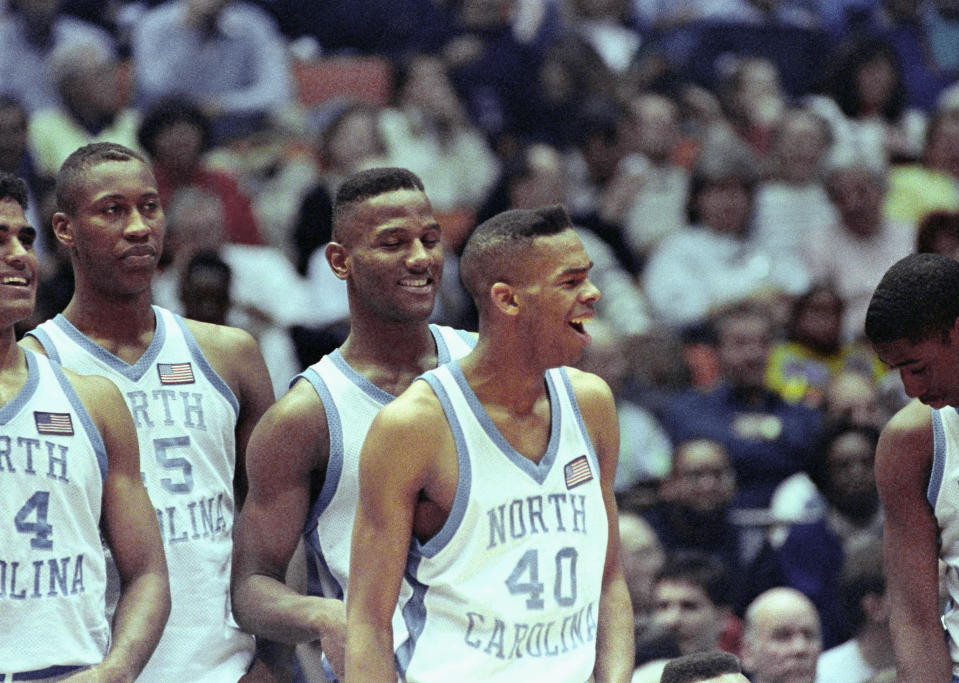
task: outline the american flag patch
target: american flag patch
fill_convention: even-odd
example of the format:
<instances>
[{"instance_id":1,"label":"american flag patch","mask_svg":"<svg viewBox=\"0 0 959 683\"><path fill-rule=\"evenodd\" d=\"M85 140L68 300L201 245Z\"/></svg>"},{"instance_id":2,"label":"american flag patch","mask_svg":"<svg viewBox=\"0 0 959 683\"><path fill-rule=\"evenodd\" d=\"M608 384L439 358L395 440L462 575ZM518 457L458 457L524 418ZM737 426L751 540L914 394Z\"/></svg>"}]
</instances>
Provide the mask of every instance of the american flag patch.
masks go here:
<instances>
[{"instance_id":1,"label":"american flag patch","mask_svg":"<svg viewBox=\"0 0 959 683\"><path fill-rule=\"evenodd\" d=\"M564 470L565 482L568 490L577 486L593 479L593 475L586 455L582 455L565 465Z\"/></svg>"},{"instance_id":2,"label":"american flag patch","mask_svg":"<svg viewBox=\"0 0 959 683\"><path fill-rule=\"evenodd\" d=\"M157 367L159 378L162 384L191 384L195 382L195 378L193 372L191 363L158 363Z\"/></svg>"},{"instance_id":3,"label":"american flag patch","mask_svg":"<svg viewBox=\"0 0 959 683\"><path fill-rule=\"evenodd\" d=\"M34 411L35 422L38 433L42 434L65 435L74 435L71 415L68 413L55 413Z\"/></svg>"}]
</instances>

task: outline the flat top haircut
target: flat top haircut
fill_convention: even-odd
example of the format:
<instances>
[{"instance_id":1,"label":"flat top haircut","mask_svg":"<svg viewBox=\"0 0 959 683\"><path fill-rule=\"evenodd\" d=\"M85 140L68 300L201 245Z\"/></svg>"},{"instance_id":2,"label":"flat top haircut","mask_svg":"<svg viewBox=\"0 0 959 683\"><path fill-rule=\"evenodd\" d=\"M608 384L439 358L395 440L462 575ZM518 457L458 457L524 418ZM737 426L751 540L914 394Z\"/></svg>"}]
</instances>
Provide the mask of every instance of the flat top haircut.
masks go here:
<instances>
[{"instance_id":1,"label":"flat top haircut","mask_svg":"<svg viewBox=\"0 0 959 683\"><path fill-rule=\"evenodd\" d=\"M894 264L887 270L874 292L868 307L865 322L865 333L872 344L881 344L903 339L913 344L947 334L959 317L959 262L943 255L924 253L908 255Z\"/></svg>"},{"instance_id":2,"label":"flat top haircut","mask_svg":"<svg viewBox=\"0 0 959 683\"><path fill-rule=\"evenodd\" d=\"M57 175L56 184L56 200L57 210L69 214L75 213L77 209L76 200L77 190L83 185L86 174L93 168L101 163L115 161L138 161L149 167L147 160L137 152L121 144L109 142L95 142L76 149L62 164Z\"/></svg>"},{"instance_id":3,"label":"flat top haircut","mask_svg":"<svg viewBox=\"0 0 959 683\"><path fill-rule=\"evenodd\" d=\"M505 211L483 222L473 230L463 249L460 262L460 272L463 285L478 304L483 299L490 286L496 282L508 282L507 271L513 271L520 255L527 251L537 237L555 235L573 227L565 209L560 204L530 210L518 209Z\"/></svg>"},{"instance_id":4,"label":"flat top haircut","mask_svg":"<svg viewBox=\"0 0 959 683\"><path fill-rule=\"evenodd\" d=\"M28 207L28 189L24 180L12 174L4 172L0 172L0 201L8 199L12 199L18 203L25 212Z\"/></svg>"},{"instance_id":5,"label":"flat top haircut","mask_svg":"<svg viewBox=\"0 0 959 683\"><path fill-rule=\"evenodd\" d=\"M394 167L377 167L358 172L348 177L339 188L336 194L333 207L333 240L341 244L346 236L346 222L345 217L352 206L376 196L398 190L410 190L426 192L420 177L407 169Z\"/></svg>"},{"instance_id":6,"label":"flat top haircut","mask_svg":"<svg viewBox=\"0 0 959 683\"><path fill-rule=\"evenodd\" d=\"M733 674L742 673L740 662L736 656L728 652L718 650L688 654L672 660L667 663L662 672L660 680L661 683L694 683L725 674Z\"/></svg>"}]
</instances>

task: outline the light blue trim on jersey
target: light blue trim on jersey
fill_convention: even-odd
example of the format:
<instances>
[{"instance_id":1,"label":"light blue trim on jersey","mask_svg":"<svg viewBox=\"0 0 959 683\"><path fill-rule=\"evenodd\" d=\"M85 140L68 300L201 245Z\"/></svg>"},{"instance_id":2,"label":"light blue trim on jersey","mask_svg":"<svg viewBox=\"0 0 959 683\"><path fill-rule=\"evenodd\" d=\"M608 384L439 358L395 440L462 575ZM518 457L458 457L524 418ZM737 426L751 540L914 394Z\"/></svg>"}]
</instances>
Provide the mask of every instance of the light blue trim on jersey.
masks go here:
<instances>
[{"instance_id":1,"label":"light blue trim on jersey","mask_svg":"<svg viewBox=\"0 0 959 683\"><path fill-rule=\"evenodd\" d=\"M147 349L135 364L131 365L87 337L81 332L61 314L57 314L51 321L79 346L92 356L109 366L114 371L133 382L138 382L153 365L162 347L166 337L166 326L162 316L154 309L154 315L156 321L154 335Z\"/></svg>"},{"instance_id":2,"label":"light blue trim on jersey","mask_svg":"<svg viewBox=\"0 0 959 683\"><path fill-rule=\"evenodd\" d=\"M25 349L27 364L27 376L24 385L10 401L0 409L0 425L5 425L15 418L36 392L39 381L39 371L36 365L36 361L31 358L32 353Z\"/></svg>"},{"instance_id":3,"label":"light blue trim on jersey","mask_svg":"<svg viewBox=\"0 0 959 683\"><path fill-rule=\"evenodd\" d=\"M195 337L186 324L184 318L176 314L172 314L182 333L186 344L190 351L196 364L213 387L220 392L234 410L235 414L239 419L240 407L239 401L229 386L212 367L204 355ZM161 317L161 312L154 306L155 315L159 321Z\"/></svg>"},{"instance_id":4,"label":"light blue trim on jersey","mask_svg":"<svg viewBox=\"0 0 959 683\"><path fill-rule=\"evenodd\" d=\"M927 498L934 510L939 495L944 474L946 455L946 444L944 428L940 411L930 408L934 444L933 451L933 458L931 467L929 483L927 489ZM949 406L948 410L956 410Z\"/></svg>"},{"instance_id":5,"label":"light blue trim on jersey","mask_svg":"<svg viewBox=\"0 0 959 683\"><path fill-rule=\"evenodd\" d=\"M510 461L538 484L542 484L549 473L556 458L560 442L561 424L562 419L555 387L551 381L547 381L551 418L549 442L543 456L537 464L518 452L507 440L497 428L468 383L458 363L454 362L447 365L478 422L492 441Z\"/></svg>"},{"instance_id":6,"label":"light blue trim on jersey","mask_svg":"<svg viewBox=\"0 0 959 683\"><path fill-rule=\"evenodd\" d=\"M555 370L566 391L581 434L584 442L587 446L588 452L598 473L600 471L598 457L581 413L580 408L567 372L565 368L561 367ZM553 371L549 371L547 374L548 381L552 382Z\"/></svg>"},{"instance_id":7,"label":"light blue trim on jersey","mask_svg":"<svg viewBox=\"0 0 959 683\"><path fill-rule=\"evenodd\" d=\"M420 377L430 385L441 404L453 435L457 454L458 468L458 483L452 507L443 525L437 534L424 543L414 538L411 543L411 554L417 554L427 557L433 557L444 548L457 531L466 513L472 481L472 475L468 448L461 425L448 395L440 380L428 372ZM408 571L408 577L415 588L415 567L418 561L413 566L413 571ZM456 364L452 363L445 366L452 369Z\"/></svg>"},{"instance_id":8,"label":"light blue trim on jersey","mask_svg":"<svg viewBox=\"0 0 959 683\"><path fill-rule=\"evenodd\" d=\"M39 326L27 332L27 335L32 336L40 343L46 353L47 357L59 364L62 364L58 350L48 332Z\"/></svg>"},{"instance_id":9,"label":"light blue trim on jersey","mask_svg":"<svg viewBox=\"0 0 959 683\"><path fill-rule=\"evenodd\" d=\"M404 679L418 641L425 627L426 618L425 597L429 587L414 578L421 558L417 556L410 556L407 563L406 578L413 591L411 597L403 607L402 614L408 633L407 639L395 649L394 660L397 671Z\"/></svg>"},{"instance_id":10,"label":"light blue trim on jersey","mask_svg":"<svg viewBox=\"0 0 959 683\"><path fill-rule=\"evenodd\" d=\"M105 479L108 471L108 462L106 448L101 435L88 412L73 387L67 379L62 368L58 363L50 362L50 366L62 389L77 415L90 441L96 456L101 475L101 479ZM28 364L36 362L33 352L25 349L28 359Z\"/></svg>"}]
</instances>

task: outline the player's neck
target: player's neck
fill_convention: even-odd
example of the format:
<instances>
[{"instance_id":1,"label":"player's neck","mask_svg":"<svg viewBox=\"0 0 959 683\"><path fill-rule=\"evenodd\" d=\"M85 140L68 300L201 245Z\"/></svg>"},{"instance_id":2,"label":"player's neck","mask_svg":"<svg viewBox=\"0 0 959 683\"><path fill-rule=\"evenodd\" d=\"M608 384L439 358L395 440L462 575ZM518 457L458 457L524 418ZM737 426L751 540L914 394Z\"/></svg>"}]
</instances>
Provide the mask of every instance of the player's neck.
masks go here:
<instances>
[{"instance_id":1,"label":"player's neck","mask_svg":"<svg viewBox=\"0 0 959 683\"><path fill-rule=\"evenodd\" d=\"M84 296L79 289L63 312L63 316L83 334L122 358L127 359L130 353L139 358L138 350L142 352L152 339L156 324L155 315L150 304L149 293L144 297L118 298L111 300L105 300L101 297ZM118 349L125 349L128 353L119 353Z\"/></svg>"},{"instance_id":2,"label":"player's neck","mask_svg":"<svg viewBox=\"0 0 959 683\"><path fill-rule=\"evenodd\" d=\"M424 356L435 355L436 347L432 334L426 321L410 323L406 322L386 323L379 321L374 325L355 317L351 322L351 329L348 337L340 349L345 359L349 361L376 363L388 366L414 365L419 363Z\"/></svg>"},{"instance_id":3,"label":"player's neck","mask_svg":"<svg viewBox=\"0 0 959 683\"><path fill-rule=\"evenodd\" d=\"M529 414L546 393L546 388L544 376L546 369L534 363L522 349L508 349L493 345L481 336L474 350L461 361L463 372L472 389L482 403L487 404L493 403L503 406L516 415Z\"/></svg>"},{"instance_id":4,"label":"player's neck","mask_svg":"<svg viewBox=\"0 0 959 683\"><path fill-rule=\"evenodd\" d=\"M0 406L5 405L18 394L26 382L27 372L23 349L17 343L13 327L3 331L0 340Z\"/></svg>"}]
</instances>

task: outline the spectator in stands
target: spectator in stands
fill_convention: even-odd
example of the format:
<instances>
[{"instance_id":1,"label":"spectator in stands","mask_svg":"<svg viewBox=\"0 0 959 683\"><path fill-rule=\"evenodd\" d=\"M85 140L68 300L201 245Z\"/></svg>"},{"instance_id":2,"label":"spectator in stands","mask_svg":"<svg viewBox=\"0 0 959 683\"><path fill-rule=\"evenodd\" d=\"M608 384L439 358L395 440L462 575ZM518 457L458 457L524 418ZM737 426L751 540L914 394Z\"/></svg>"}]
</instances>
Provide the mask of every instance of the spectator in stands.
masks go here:
<instances>
[{"instance_id":1,"label":"spectator in stands","mask_svg":"<svg viewBox=\"0 0 959 683\"><path fill-rule=\"evenodd\" d=\"M56 243L48 223L42 219L41 206L53 188L53 179L39 171L37 163L28 146L28 126L29 114L21 101L12 96L0 96L0 171L12 174L23 179L27 185L28 197L28 206L26 214L29 223L37 228L37 240L33 245L40 258L42 270L48 267L49 253Z\"/></svg>"},{"instance_id":2,"label":"spectator in stands","mask_svg":"<svg viewBox=\"0 0 959 683\"><path fill-rule=\"evenodd\" d=\"M889 171L889 187L883 208L884 215L891 220L917 226L923 217L934 210L959 210L959 107L948 106L938 109L931 117L926 133L921 162L898 166Z\"/></svg>"},{"instance_id":3,"label":"spectator in stands","mask_svg":"<svg viewBox=\"0 0 959 683\"><path fill-rule=\"evenodd\" d=\"M293 94L285 41L272 17L258 7L243 0L167 0L143 15L134 27L131 44L138 101L142 107L168 96L186 96L195 99L214 124L213 137L216 142L255 130L265 117L290 103Z\"/></svg>"},{"instance_id":4,"label":"spectator in stands","mask_svg":"<svg viewBox=\"0 0 959 683\"><path fill-rule=\"evenodd\" d=\"M805 270L802 247L811 229L834 222L836 214L825 187L825 158L832 139L826 121L805 108L791 107L785 111L773 129L768 153L765 160L765 173L756 190L753 226L756 242L768 251L796 263L795 267Z\"/></svg>"},{"instance_id":5,"label":"spectator in stands","mask_svg":"<svg viewBox=\"0 0 959 683\"><path fill-rule=\"evenodd\" d=\"M830 383L841 373L848 370L858 370L876 384L885 373L885 368L869 345L859 341L844 341L842 337L843 301L834 287L824 283L815 286L794 300L787 324L787 337L773 346L766 372L768 386L790 402L800 402L812 408L823 408Z\"/></svg>"},{"instance_id":6,"label":"spectator in stands","mask_svg":"<svg viewBox=\"0 0 959 683\"><path fill-rule=\"evenodd\" d=\"M913 250L915 226L893 222L884 218L881 209L886 190L885 171L865 164L860 160L850 158L835 166L830 172L827 183L831 198L837 209L839 219L834 223L810 232L806 244L807 264L814 281L832 281L846 306L843 318L842 340L849 341L862 338L866 307L884 269Z\"/></svg>"},{"instance_id":7,"label":"spectator in stands","mask_svg":"<svg viewBox=\"0 0 959 683\"><path fill-rule=\"evenodd\" d=\"M772 323L767 307L745 300L719 313L711 319L710 331L720 365L721 379L718 385L706 391L692 389L681 394L666 406L662 422L675 445L696 438L706 438L720 443L726 450L736 474L737 495L733 507L743 509L768 507L774 489L784 478L808 466L814 437L821 426L818 412L800 405L790 404L766 387L765 376L772 333Z\"/></svg>"},{"instance_id":8,"label":"spectator in stands","mask_svg":"<svg viewBox=\"0 0 959 683\"><path fill-rule=\"evenodd\" d=\"M959 260L959 211L940 211L932 211L922 219L918 227L916 238L916 252L921 253L938 253Z\"/></svg>"},{"instance_id":9,"label":"spectator in stands","mask_svg":"<svg viewBox=\"0 0 959 683\"><path fill-rule=\"evenodd\" d=\"M58 48L81 43L93 44L113 53L115 49L113 36L98 27L62 12L60 0L8 0L0 20L0 71L3 75L0 92L16 96L30 113L59 106L61 102L55 81L50 71L49 59Z\"/></svg>"},{"instance_id":10,"label":"spectator in stands","mask_svg":"<svg viewBox=\"0 0 959 683\"><path fill-rule=\"evenodd\" d=\"M716 91L724 112L735 133L762 157L768 153L773 133L788 105L787 97L783 89L779 67L771 58L743 56L734 59L731 64L720 70Z\"/></svg>"},{"instance_id":11,"label":"spectator in stands","mask_svg":"<svg viewBox=\"0 0 959 683\"><path fill-rule=\"evenodd\" d=\"M643 518L637 514L621 508L619 516L620 545L621 561L633 611L635 632L638 639L651 627L653 605L653 588L655 578L665 562L665 554L655 532ZM656 657L658 653L648 653L652 657ZM673 648L672 643L666 646ZM668 651L673 654L674 649Z\"/></svg>"},{"instance_id":12,"label":"spectator in stands","mask_svg":"<svg viewBox=\"0 0 959 683\"><path fill-rule=\"evenodd\" d=\"M172 98L159 101L147 110L137 132L139 142L149 155L162 203L169 203L176 191L190 186L215 194L220 201L224 215L225 238L232 243L254 245L263 244L249 198L230 174L223 170L210 167L204 159L212 144L210 120L191 99Z\"/></svg>"},{"instance_id":13,"label":"spectator in stands","mask_svg":"<svg viewBox=\"0 0 959 683\"><path fill-rule=\"evenodd\" d=\"M809 284L805 270L790 267L790 263L763 249L755 243L750 231L753 194L757 177L757 169L752 156L732 137L707 144L694 170L687 205L689 226L665 238L652 253L644 271L645 290L654 312L661 321L676 327L700 325L713 310L745 298L762 294L774 299L803 291Z\"/></svg>"},{"instance_id":14,"label":"spectator in stands","mask_svg":"<svg viewBox=\"0 0 959 683\"><path fill-rule=\"evenodd\" d=\"M59 105L34 112L31 116L28 129L28 144L41 172L53 177L70 153L87 143L98 141L116 142L139 151L136 132L140 117L136 110L127 106L119 86L118 71L119 62L112 50L96 42L66 44L57 48L49 59L49 68L60 98Z\"/></svg>"},{"instance_id":15,"label":"spectator in stands","mask_svg":"<svg viewBox=\"0 0 959 683\"><path fill-rule=\"evenodd\" d=\"M840 158L856 157L877 168L884 168L890 164L916 160L920 156L926 121L925 114L920 110L907 107L905 85L896 53L888 42L878 37L869 36L853 38L840 45L829 61L822 94L809 96L806 101L810 107L829 122L833 137L832 154Z\"/></svg>"},{"instance_id":16,"label":"spectator in stands","mask_svg":"<svg viewBox=\"0 0 959 683\"><path fill-rule=\"evenodd\" d=\"M815 608L803 594L793 589L780 587L765 592L755 599L747 609L744 625L742 659L743 667L754 683L777 683L783 681L798 683L814 683L817 663L821 648L820 629Z\"/></svg>"},{"instance_id":17,"label":"spectator in stands","mask_svg":"<svg viewBox=\"0 0 959 683\"><path fill-rule=\"evenodd\" d=\"M379 128L396 164L411 170L422 179L434 210L442 212L457 209L475 210L491 188L499 173L498 162L485 137L471 122L450 81L444 61L435 55L419 53L403 61L396 70L395 95L394 105L382 111L379 117Z\"/></svg>"},{"instance_id":18,"label":"spectator in stands","mask_svg":"<svg viewBox=\"0 0 959 683\"><path fill-rule=\"evenodd\" d=\"M892 415L908 401L896 373L887 371L877 382L873 375L866 374L859 370L852 369L839 372L832 380L827 388L824 407L826 421L847 421L858 426L866 426L880 429Z\"/></svg>"},{"instance_id":19,"label":"spectator in stands","mask_svg":"<svg viewBox=\"0 0 959 683\"><path fill-rule=\"evenodd\" d=\"M853 637L845 642L822 653L818 661L817 683L870 683L880 672L895 668L895 661L889 622L889 607L886 595L881 546L880 541L874 541L855 553L847 555L840 583L842 600L846 621Z\"/></svg>"}]
</instances>

